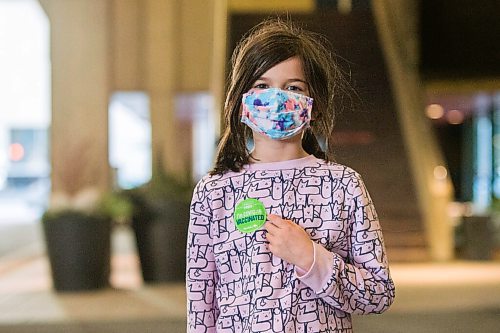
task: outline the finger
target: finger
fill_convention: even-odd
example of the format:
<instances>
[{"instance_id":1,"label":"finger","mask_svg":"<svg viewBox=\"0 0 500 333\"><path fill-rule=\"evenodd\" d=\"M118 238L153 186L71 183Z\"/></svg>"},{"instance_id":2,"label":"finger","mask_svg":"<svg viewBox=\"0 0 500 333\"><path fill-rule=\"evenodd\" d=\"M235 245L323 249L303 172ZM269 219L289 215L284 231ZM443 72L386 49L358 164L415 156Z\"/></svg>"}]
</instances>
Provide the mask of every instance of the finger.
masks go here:
<instances>
[{"instance_id":1,"label":"finger","mask_svg":"<svg viewBox=\"0 0 500 333\"><path fill-rule=\"evenodd\" d=\"M274 235L272 235L272 234L268 232L267 234L266 232L265 239L269 242L270 242L274 239Z\"/></svg>"},{"instance_id":2,"label":"finger","mask_svg":"<svg viewBox=\"0 0 500 333\"><path fill-rule=\"evenodd\" d=\"M274 225L279 228L282 224L283 226L284 221L280 216L272 214L269 214L268 216L268 220Z\"/></svg>"},{"instance_id":3,"label":"finger","mask_svg":"<svg viewBox=\"0 0 500 333\"><path fill-rule=\"evenodd\" d=\"M278 227L276 225L269 221L268 221L264 224L264 228L269 232L267 233L272 233L277 231L278 229Z\"/></svg>"}]
</instances>

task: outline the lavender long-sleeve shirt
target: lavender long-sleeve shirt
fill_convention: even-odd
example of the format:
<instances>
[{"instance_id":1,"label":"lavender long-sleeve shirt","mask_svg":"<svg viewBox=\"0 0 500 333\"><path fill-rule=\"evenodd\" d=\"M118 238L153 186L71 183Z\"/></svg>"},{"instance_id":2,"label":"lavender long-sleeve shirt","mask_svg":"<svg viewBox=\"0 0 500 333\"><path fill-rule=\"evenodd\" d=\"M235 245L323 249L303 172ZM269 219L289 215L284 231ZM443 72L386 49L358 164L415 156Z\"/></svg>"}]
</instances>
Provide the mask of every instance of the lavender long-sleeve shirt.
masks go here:
<instances>
[{"instance_id":1,"label":"lavender long-sleeve shirt","mask_svg":"<svg viewBox=\"0 0 500 333\"><path fill-rule=\"evenodd\" d=\"M381 313L392 304L395 293L394 285L390 275L380 225L372 202L359 174L346 166L326 162L311 155L304 158L282 162L250 164L240 171L205 177L196 186L192 199L187 252L187 282L188 332L352 332L351 314ZM314 262L309 271L303 271L272 254L267 245L263 228L247 235L236 229L233 219L235 205L246 198L256 198L264 204L267 212L292 220L306 230L314 244Z\"/></svg>"}]
</instances>

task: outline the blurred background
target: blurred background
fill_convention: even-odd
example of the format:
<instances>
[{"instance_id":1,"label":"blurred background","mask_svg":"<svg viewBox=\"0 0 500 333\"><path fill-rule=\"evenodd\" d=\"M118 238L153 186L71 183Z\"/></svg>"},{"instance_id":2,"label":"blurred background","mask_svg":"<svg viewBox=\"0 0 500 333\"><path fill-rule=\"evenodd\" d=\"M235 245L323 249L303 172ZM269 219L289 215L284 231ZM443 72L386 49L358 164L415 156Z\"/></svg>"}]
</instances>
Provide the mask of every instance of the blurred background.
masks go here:
<instances>
[{"instance_id":1,"label":"blurred background","mask_svg":"<svg viewBox=\"0 0 500 333\"><path fill-rule=\"evenodd\" d=\"M333 139L337 162L351 166L363 176L378 211L399 295L388 314L354 320L360 332L423 332L494 332L500 323L500 49L498 44L500 3L494 0L295 0L0 0L0 310L0 332L21 332L44 328L48 332L183 331L185 321L182 273L170 277L170 271L183 271L183 232L188 221L180 214L186 206L163 212L175 198L178 202L211 167L222 126L221 114L231 53L239 39L254 25L269 17L287 17L305 28L325 35L331 42L338 61L356 92L338 115ZM67 253L65 265L78 272L68 254L79 243L95 244L101 241L83 239L83 231L69 239L71 245L50 251L48 226L58 210L72 213L100 211L110 222L107 268L103 283L82 288L57 285L51 252ZM146 272L144 252L152 252L139 242L144 233L147 244L159 237L162 267ZM143 231L141 225L155 225L152 231Z\"/></svg>"}]
</instances>

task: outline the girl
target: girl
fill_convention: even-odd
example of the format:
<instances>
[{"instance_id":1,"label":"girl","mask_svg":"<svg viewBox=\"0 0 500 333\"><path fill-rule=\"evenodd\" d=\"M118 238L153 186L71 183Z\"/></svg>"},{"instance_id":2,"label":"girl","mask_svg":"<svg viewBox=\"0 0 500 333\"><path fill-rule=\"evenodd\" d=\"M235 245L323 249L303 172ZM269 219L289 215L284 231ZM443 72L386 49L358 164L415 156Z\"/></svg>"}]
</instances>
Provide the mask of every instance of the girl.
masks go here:
<instances>
[{"instance_id":1,"label":"girl","mask_svg":"<svg viewBox=\"0 0 500 333\"><path fill-rule=\"evenodd\" d=\"M333 105L337 98L340 73L321 37L278 20L266 22L256 27L237 47L232 57L232 72L224 110L226 126L218 151L215 168L197 184L192 198L187 254L188 332L352 332L351 314L382 313L392 304L394 296L394 284L390 277L380 225L372 202L359 174L347 167L333 162L331 146L327 144L332 132L334 114ZM324 141L323 151L316 137Z\"/></svg>"}]
</instances>

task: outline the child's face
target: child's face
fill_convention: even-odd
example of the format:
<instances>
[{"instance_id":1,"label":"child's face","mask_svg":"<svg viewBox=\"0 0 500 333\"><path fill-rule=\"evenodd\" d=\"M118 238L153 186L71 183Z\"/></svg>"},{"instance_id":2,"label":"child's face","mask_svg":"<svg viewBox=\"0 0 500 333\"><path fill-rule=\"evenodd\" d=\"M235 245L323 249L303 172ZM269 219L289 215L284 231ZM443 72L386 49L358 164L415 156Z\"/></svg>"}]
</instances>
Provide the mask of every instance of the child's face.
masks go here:
<instances>
[{"instance_id":1,"label":"child's face","mask_svg":"<svg viewBox=\"0 0 500 333\"><path fill-rule=\"evenodd\" d=\"M251 128L255 139L265 136L273 140L288 141L292 139L299 138L296 142L300 143L300 133L309 126L313 101L309 97L309 91L303 69L302 63L298 57L292 57L278 64L267 71L254 83L249 91L242 96L241 121Z\"/></svg>"},{"instance_id":2,"label":"child's face","mask_svg":"<svg viewBox=\"0 0 500 333\"><path fill-rule=\"evenodd\" d=\"M297 57L292 57L274 66L264 73L253 85L249 91L271 88L278 88L284 90L288 90L297 93L309 96L308 84L306 81L301 60Z\"/></svg>"}]
</instances>

